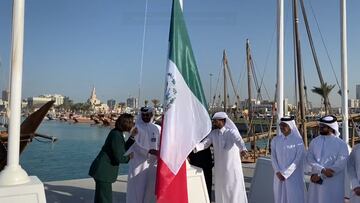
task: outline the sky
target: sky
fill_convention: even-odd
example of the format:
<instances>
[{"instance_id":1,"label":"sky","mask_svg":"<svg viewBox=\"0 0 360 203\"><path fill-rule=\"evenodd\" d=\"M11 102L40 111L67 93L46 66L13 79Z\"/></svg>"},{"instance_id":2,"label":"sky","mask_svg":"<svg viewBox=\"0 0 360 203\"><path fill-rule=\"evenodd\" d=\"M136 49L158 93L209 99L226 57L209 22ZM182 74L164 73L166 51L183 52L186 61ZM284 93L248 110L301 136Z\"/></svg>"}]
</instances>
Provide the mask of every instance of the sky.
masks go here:
<instances>
[{"instance_id":1,"label":"sky","mask_svg":"<svg viewBox=\"0 0 360 203\"><path fill-rule=\"evenodd\" d=\"M140 86L141 100L163 99L164 85L168 46L168 40L172 0L147 0L148 4L144 46L143 41L144 20L146 0L26 0L23 81L22 98L44 94L61 94L69 97L77 102L84 102L89 98L92 87L96 87L97 96L104 102L112 98L119 102L130 96L138 96ZM210 92L219 94L222 87L218 81L223 49L226 49L232 74L242 99L247 96L245 41L249 38L259 82L263 78L262 95L264 99L273 99L275 91L276 73L276 16L277 0L184 0L184 15L206 97L210 98ZM340 27L339 0L313 0L305 2L307 8L308 16L324 79L327 83L336 84L336 80L314 19L315 15L337 77L341 85L340 60ZM349 98L355 98L355 85L359 84L360 46L360 27L358 21L360 17L360 0L348 0L348 62ZM0 89L8 88L8 82L10 65L12 0L0 0ZM294 102L294 79L291 10L290 0L285 0L285 97ZM300 30L304 72L309 100L317 107L320 103L320 98L309 90L314 86L319 86L319 81L312 58L302 16L300 16ZM335 93L338 89L337 85L330 97L332 106L341 106L341 97ZM144 52L143 69L140 72L142 51Z\"/></svg>"}]
</instances>

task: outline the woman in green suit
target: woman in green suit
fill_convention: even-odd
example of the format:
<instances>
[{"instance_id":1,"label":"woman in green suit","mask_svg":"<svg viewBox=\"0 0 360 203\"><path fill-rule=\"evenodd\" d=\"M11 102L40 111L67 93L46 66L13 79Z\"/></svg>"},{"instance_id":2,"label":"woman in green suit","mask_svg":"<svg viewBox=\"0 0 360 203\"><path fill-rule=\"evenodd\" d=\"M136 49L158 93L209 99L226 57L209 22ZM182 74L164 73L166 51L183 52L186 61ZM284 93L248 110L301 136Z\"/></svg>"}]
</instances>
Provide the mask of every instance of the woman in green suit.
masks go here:
<instances>
[{"instance_id":1,"label":"woman in green suit","mask_svg":"<svg viewBox=\"0 0 360 203\"><path fill-rule=\"evenodd\" d=\"M89 171L89 175L93 177L96 185L94 203L112 203L112 185L116 180L118 175L119 163L127 163L129 160L129 156L124 155L127 150L134 142L134 137L132 136L125 142L124 136L124 132L129 132L134 125L134 117L130 114L121 114L115 124L115 128L110 131L102 148L96 158L92 163Z\"/></svg>"}]
</instances>

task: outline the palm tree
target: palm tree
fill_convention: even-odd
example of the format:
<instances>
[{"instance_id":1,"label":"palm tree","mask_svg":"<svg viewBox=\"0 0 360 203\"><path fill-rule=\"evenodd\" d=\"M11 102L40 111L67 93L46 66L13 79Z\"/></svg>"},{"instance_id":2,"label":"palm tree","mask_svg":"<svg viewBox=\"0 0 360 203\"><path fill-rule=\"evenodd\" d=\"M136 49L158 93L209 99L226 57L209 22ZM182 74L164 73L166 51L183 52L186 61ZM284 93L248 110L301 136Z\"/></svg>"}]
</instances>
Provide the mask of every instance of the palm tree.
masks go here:
<instances>
[{"instance_id":1,"label":"palm tree","mask_svg":"<svg viewBox=\"0 0 360 203\"><path fill-rule=\"evenodd\" d=\"M323 98L325 110L325 114L329 114L330 108L330 106L329 95L331 91L335 86L336 85L329 85L325 82L319 87L314 87L311 91L319 95Z\"/></svg>"},{"instance_id":2,"label":"palm tree","mask_svg":"<svg viewBox=\"0 0 360 203\"><path fill-rule=\"evenodd\" d=\"M154 108L157 108L160 102L160 100L156 99L152 99L151 101L153 104Z\"/></svg>"}]
</instances>

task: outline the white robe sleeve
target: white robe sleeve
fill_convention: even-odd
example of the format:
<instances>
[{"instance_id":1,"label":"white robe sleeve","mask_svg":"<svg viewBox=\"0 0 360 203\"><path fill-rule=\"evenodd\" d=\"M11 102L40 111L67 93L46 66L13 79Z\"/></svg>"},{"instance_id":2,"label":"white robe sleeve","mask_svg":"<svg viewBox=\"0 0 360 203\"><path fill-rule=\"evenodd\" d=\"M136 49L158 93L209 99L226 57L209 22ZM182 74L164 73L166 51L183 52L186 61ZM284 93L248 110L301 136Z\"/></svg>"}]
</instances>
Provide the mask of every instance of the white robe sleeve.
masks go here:
<instances>
[{"instance_id":1,"label":"white robe sleeve","mask_svg":"<svg viewBox=\"0 0 360 203\"><path fill-rule=\"evenodd\" d=\"M289 178L292 174L297 168L298 167L303 167L303 161L302 163L304 152L304 146L302 142L296 144L296 156L293 162L285 169L281 171L281 173L285 178L285 179Z\"/></svg>"},{"instance_id":2,"label":"white robe sleeve","mask_svg":"<svg viewBox=\"0 0 360 203\"><path fill-rule=\"evenodd\" d=\"M346 145L347 144L344 144L344 148L343 146L338 153L338 157L334 164L333 165L328 167L329 168L333 169L335 172L334 176L342 172L345 168L347 163L347 159L349 155L348 149Z\"/></svg>"},{"instance_id":3,"label":"white robe sleeve","mask_svg":"<svg viewBox=\"0 0 360 203\"><path fill-rule=\"evenodd\" d=\"M208 136L195 146L194 153L196 153L205 149L209 147L210 147L210 146L212 143L212 133L210 132Z\"/></svg>"},{"instance_id":4,"label":"white robe sleeve","mask_svg":"<svg viewBox=\"0 0 360 203\"><path fill-rule=\"evenodd\" d=\"M275 138L276 140L275 136L271 141L271 160L273 168L275 172L276 173L280 171L280 168L278 164L278 161L275 150L276 150L276 143Z\"/></svg>"},{"instance_id":5,"label":"white robe sleeve","mask_svg":"<svg viewBox=\"0 0 360 203\"><path fill-rule=\"evenodd\" d=\"M237 146L240 150L241 151L247 151L245 144L239 132L238 132L234 130L231 131L233 132L231 132L233 136L233 141Z\"/></svg>"},{"instance_id":6,"label":"white robe sleeve","mask_svg":"<svg viewBox=\"0 0 360 203\"><path fill-rule=\"evenodd\" d=\"M325 168L325 167L320 164L317 162L315 157L313 148L314 143L312 142L311 141L309 148L306 158L307 163L311 166L311 172L314 173L321 174L321 170ZM315 147L317 147L316 145Z\"/></svg>"},{"instance_id":7,"label":"white robe sleeve","mask_svg":"<svg viewBox=\"0 0 360 203\"><path fill-rule=\"evenodd\" d=\"M158 130L158 134L156 136L156 150L159 150L160 148L160 138L161 130L161 126L155 124L155 126L156 126Z\"/></svg>"},{"instance_id":8,"label":"white robe sleeve","mask_svg":"<svg viewBox=\"0 0 360 203\"><path fill-rule=\"evenodd\" d=\"M353 188L360 187L360 180L358 176L357 178L356 163L355 154L358 153L360 153L359 148L358 146L357 148L353 149L353 150L350 155L347 162L347 168L348 176L349 176L352 187ZM358 169L359 171L360 169L360 168ZM359 163L357 164L359 165Z\"/></svg>"}]
</instances>

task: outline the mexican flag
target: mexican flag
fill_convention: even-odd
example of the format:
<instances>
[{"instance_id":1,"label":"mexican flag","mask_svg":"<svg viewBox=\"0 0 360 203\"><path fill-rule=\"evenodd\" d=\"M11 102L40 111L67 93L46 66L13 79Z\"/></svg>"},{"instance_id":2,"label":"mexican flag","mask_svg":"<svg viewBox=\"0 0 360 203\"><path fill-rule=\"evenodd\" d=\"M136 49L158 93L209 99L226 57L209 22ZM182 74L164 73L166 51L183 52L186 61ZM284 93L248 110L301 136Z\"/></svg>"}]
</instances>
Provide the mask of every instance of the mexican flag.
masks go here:
<instances>
[{"instance_id":1,"label":"mexican flag","mask_svg":"<svg viewBox=\"0 0 360 203\"><path fill-rule=\"evenodd\" d=\"M157 203L184 203L188 202L186 174L186 159L189 154L194 148L211 130L211 121L207 109L207 105L204 93L194 57L179 1L180 0L173 0L170 30L169 37L169 52L166 76L165 96L160 151L160 157L158 162L156 190L157 198Z\"/></svg>"}]
</instances>

